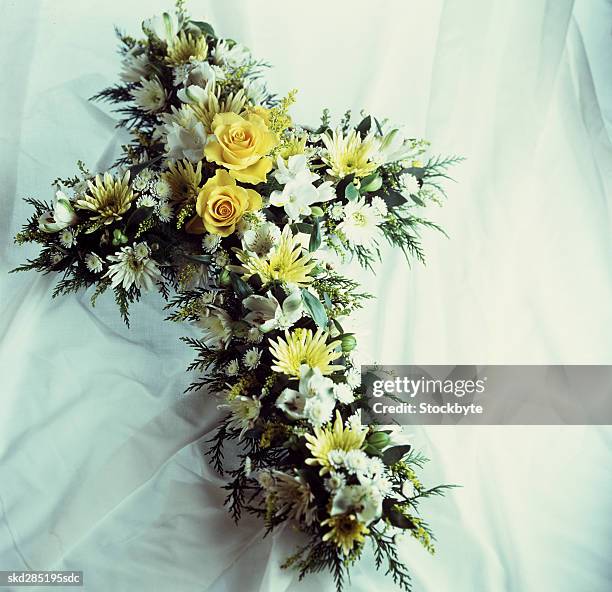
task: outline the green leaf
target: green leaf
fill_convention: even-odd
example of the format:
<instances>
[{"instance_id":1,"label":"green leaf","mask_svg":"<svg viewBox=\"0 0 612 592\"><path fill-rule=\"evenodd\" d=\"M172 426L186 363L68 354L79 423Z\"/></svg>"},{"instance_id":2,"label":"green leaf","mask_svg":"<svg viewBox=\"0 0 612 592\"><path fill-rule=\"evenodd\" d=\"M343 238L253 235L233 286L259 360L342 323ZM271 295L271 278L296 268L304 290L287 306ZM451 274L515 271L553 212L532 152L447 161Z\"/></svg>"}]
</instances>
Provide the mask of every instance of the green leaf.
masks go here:
<instances>
[{"instance_id":1,"label":"green leaf","mask_svg":"<svg viewBox=\"0 0 612 592\"><path fill-rule=\"evenodd\" d=\"M361 194L378 191L382 186L382 179L377 173L373 173L362 180L360 190Z\"/></svg>"},{"instance_id":2,"label":"green leaf","mask_svg":"<svg viewBox=\"0 0 612 592\"><path fill-rule=\"evenodd\" d=\"M370 130L371 128L372 120L371 116L368 115L360 122L356 128L357 132L358 131L362 138L365 137Z\"/></svg>"},{"instance_id":3,"label":"green leaf","mask_svg":"<svg viewBox=\"0 0 612 592\"><path fill-rule=\"evenodd\" d=\"M230 277L232 286L234 290L237 295L238 295L243 299L254 293L250 286L235 273L230 273Z\"/></svg>"},{"instance_id":4,"label":"green leaf","mask_svg":"<svg viewBox=\"0 0 612 592\"><path fill-rule=\"evenodd\" d=\"M327 326L328 320L327 314L323 305L315 296L306 289L302 287L302 298L306 309L314 321L318 326L323 328Z\"/></svg>"},{"instance_id":5,"label":"green leaf","mask_svg":"<svg viewBox=\"0 0 612 592\"><path fill-rule=\"evenodd\" d=\"M321 245L321 231L320 224L318 218L315 219L310 236L309 247L309 251L312 252L316 251Z\"/></svg>"},{"instance_id":6,"label":"green leaf","mask_svg":"<svg viewBox=\"0 0 612 592\"><path fill-rule=\"evenodd\" d=\"M386 498L383 502L383 516L389 519L392 525L398 528L405 529L413 529L415 525L412 521L404 516L400 511L396 509L396 504L394 500L390 498Z\"/></svg>"},{"instance_id":7,"label":"green leaf","mask_svg":"<svg viewBox=\"0 0 612 592\"><path fill-rule=\"evenodd\" d=\"M421 206L425 206L425 204L418 196L414 194L410 194L410 198L418 205Z\"/></svg>"},{"instance_id":8,"label":"green leaf","mask_svg":"<svg viewBox=\"0 0 612 592\"><path fill-rule=\"evenodd\" d=\"M126 224L126 230L136 230L141 223L149 219L153 215L154 208L150 207L138 207L132 214L129 218Z\"/></svg>"},{"instance_id":9,"label":"green leaf","mask_svg":"<svg viewBox=\"0 0 612 592\"><path fill-rule=\"evenodd\" d=\"M357 188L353 183L349 183L346 187L345 192L345 196L349 201L353 201L357 199L358 198L360 194L358 189Z\"/></svg>"},{"instance_id":10,"label":"green leaf","mask_svg":"<svg viewBox=\"0 0 612 592\"><path fill-rule=\"evenodd\" d=\"M133 179L143 170L150 167L158 162L162 160L162 155L146 162L137 164L129 167L130 174L130 178Z\"/></svg>"},{"instance_id":11,"label":"green leaf","mask_svg":"<svg viewBox=\"0 0 612 592\"><path fill-rule=\"evenodd\" d=\"M388 466L392 465L402 460L410 451L412 447L409 445L402 445L400 446L395 446L386 450L383 455L383 462Z\"/></svg>"},{"instance_id":12,"label":"green leaf","mask_svg":"<svg viewBox=\"0 0 612 592\"><path fill-rule=\"evenodd\" d=\"M400 193L396 191L391 190L382 196L382 197L385 202L389 208L397 207L407 202L406 198Z\"/></svg>"},{"instance_id":13,"label":"green leaf","mask_svg":"<svg viewBox=\"0 0 612 592\"><path fill-rule=\"evenodd\" d=\"M312 225L307 223L302 222L298 222L291 225L292 230L306 234L311 234L312 230Z\"/></svg>"},{"instance_id":14,"label":"green leaf","mask_svg":"<svg viewBox=\"0 0 612 592\"><path fill-rule=\"evenodd\" d=\"M209 36L216 39L216 35L212 26L208 23L200 21L191 21L191 23L199 28L202 33Z\"/></svg>"},{"instance_id":15,"label":"green leaf","mask_svg":"<svg viewBox=\"0 0 612 592\"><path fill-rule=\"evenodd\" d=\"M325 214L324 213L323 209L317 206L312 206L311 209L311 213L313 217L321 217Z\"/></svg>"}]
</instances>

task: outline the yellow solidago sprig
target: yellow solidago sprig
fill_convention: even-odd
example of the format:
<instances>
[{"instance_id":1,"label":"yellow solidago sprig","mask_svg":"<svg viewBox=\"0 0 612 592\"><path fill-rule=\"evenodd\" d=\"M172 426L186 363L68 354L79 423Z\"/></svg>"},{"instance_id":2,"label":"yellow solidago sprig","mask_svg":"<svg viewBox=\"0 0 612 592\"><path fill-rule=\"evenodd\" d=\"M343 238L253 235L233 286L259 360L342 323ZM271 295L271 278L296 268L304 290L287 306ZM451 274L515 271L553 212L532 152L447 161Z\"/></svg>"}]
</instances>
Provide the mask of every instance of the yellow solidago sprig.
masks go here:
<instances>
[{"instance_id":1,"label":"yellow solidago sprig","mask_svg":"<svg viewBox=\"0 0 612 592\"><path fill-rule=\"evenodd\" d=\"M367 430L359 429L351 425L344 426L340 412L336 409L336 417L333 425L325 427L314 427L314 434L305 434L305 438L307 442L306 446L309 450L312 456L305 461L307 465L321 465L320 475L327 474L332 466L329 457L329 452L336 450L341 450L346 452L361 449L364 443L367 432Z\"/></svg>"},{"instance_id":2,"label":"yellow solidago sprig","mask_svg":"<svg viewBox=\"0 0 612 592\"><path fill-rule=\"evenodd\" d=\"M247 280L255 275L259 276L264 285L276 282L295 284L300 287L305 287L315 279L310 275L317 264L310 253L305 252L300 242L293 234L289 226L286 226L277 245L266 255L261 256L249 251L236 249L236 254L242 265L236 269L241 271L243 279Z\"/></svg>"},{"instance_id":3,"label":"yellow solidago sprig","mask_svg":"<svg viewBox=\"0 0 612 592\"><path fill-rule=\"evenodd\" d=\"M320 136L325 148L322 159L329 167L327 171L332 177L343 178L351 174L358 178L362 178L372 173L378 166L373 159L377 150L375 144L368 138L363 139L355 129L346 135L340 130L335 130L332 135L324 134Z\"/></svg>"},{"instance_id":4,"label":"yellow solidago sprig","mask_svg":"<svg viewBox=\"0 0 612 592\"><path fill-rule=\"evenodd\" d=\"M271 369L291 377L300 378L302 364L306 364L313 369L319 369L322 375L327 375L344 368L342 366L331 363L341 357L342 353L340 349L341 341L336 339L328 344L329 334L321 328L314 333L311 329L297 328L292 331L286 330L284 340L281 336L275 341L270 340L270 351L274 357Z\"/></svg>"},{"instance_id":5,"label":"yellow solidago sprig","mask_svg":"<svg viewBox=\"0 0 612 592\"><path fill-rule=\"evenodd\" d=\"M129 184L130 173L128 170L122 178L115 178L107 172L102 179L99 174L96 176L94 182L88 181L88 192L81 198L76 201L77 208L88 210L97 214L91 219L98 220L104 224L110 224L115 221L121 219L124 214L128 211L134 198L133 192Z\"/></svg>"}]
</instances>

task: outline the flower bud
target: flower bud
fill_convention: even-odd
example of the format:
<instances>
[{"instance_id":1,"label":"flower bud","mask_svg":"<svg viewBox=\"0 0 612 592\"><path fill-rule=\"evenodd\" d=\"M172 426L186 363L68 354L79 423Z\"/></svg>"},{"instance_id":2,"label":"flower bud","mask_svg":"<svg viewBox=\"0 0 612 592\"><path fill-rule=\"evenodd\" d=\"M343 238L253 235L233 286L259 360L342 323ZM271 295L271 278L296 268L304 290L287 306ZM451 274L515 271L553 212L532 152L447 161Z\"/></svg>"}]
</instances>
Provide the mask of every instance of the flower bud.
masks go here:
<instances>
[{"instance_id":1,"label":"flower bud","mask_svg":"<svg viewBox=\"0 0 612 592\"><path fill-rule=\"evenodd\" d=\"M231 283L230 271L224 269L221 273L218 280L220 285L223 286L229 286Z\"/></svg>"},{"instance_id":2,"label":"flower bud","mask_svg":"<svg viewBox=\"0 0 612 592\"><path fill-rule=\"evenodd\" d=\"M389 435L384 432L378 431L370 435L367 439L367 443L372 446L380 450L384 448L389 444L390 440Z\"/></svg>"},{"instance_id":3,"label":"flower bud","mask_svg":"<svg viewBox=\"0 0 612 592\"><path fill-rule=\"evenodd\" d=\"M354 335L350 334L344 334L341 339L341 348L344 353L347 353L351 351L356 347L357 343L356 339L355 339Z\"/></svg>"},{"instance_id":4,"label":"flower bud","mask_svg":"<svg viewBox=\"0 0 612 592\"><path fill-rule=\"evenodd\" d=\"M323 209L317 206L311 206L311 213L313 217L322 217L324 214Z\"/></svg>"}]
</instances>

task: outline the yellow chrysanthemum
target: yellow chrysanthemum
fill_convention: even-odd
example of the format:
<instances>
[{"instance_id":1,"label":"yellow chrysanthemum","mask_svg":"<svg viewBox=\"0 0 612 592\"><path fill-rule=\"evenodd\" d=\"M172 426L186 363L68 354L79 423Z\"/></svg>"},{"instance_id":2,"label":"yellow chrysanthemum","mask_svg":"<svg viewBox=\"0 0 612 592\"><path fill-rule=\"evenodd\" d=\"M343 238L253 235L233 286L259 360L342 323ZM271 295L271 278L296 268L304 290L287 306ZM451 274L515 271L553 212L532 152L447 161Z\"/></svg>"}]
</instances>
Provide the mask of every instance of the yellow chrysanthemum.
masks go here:
<instances>
[{"instance_id":1,"label":"yellow chrysanthemum","mask_svg":"<svg viewBox=\"0 0 612 592\"><path fill-rule=\"evenodd\" d=\"M121 179L114 179L109 173L105 173L103 180L97 175L94 183L88 181L89 192L81 199L77 200L76 207L89 210L98 214L91 219L102 221L105 224L111 224L113 221L121 219L123 214L129 209L134 197L132 190L129 185L130 172L128 170Z\"/></svg>"},{"instance_id":2,"label":"yellow chrysanthemum","mask_svg":"<svg viewBox=\"0 0 612 592\"><path fill-rule=\"evenodd\" d=\"M236 94L230 94L223 99L219 99L220 90L216 86L212 86L204 99L188 104L188 108L192 110L196 117L203 125L207 133L213 134L212 124L213 120L218 113L234 113L240 115L244 114L247 103L243 90L239 90Z\"/></svg>"},{"instance_id":3,"label":"yellow chrysanthemum","mask_svg":"<svg viewBox=\"0 0 612 592\"><path fill-rule=\"evenodd\" d=\"M312 368L318 368L323 375L329 374L344 367L330 363L342 356L342 352L336 349L341 344L340 340L335 340L328 344L327 341L329 337L328 333L319 328L314 335L311 329L298 328L292 331L285 330L285 339L279 337L277 341L270 341L270 351L274 357L272 370L291 376L299 378L301 365L306 364Z\"/></svg>"},{"instance_id":4,"label":"yellow chrysanthemum","mask_svg":"<svg viewBox=\"0 0 612 592\"><path fill-rule=\"evenodd\" d=\"M208 47L206 42L206 38L203 34L195 36L190 33L181 32L168 46L166 60L169 65L177 66L188 63L191 61L202 61L207 57Z\"/></svg>"},{"instance_id":5,"label":"yellow chrysanthemum","mask_svg":"<svg viewBox=\"0 0 612 592\"><path fill-rule=\"evenodd\" d=\"M266 256L260 256L250 252L241 250L236 251L238 259L242 262L243 279L247 279L258 274L264 285L277 281L296 284L301 287L308 285L314 280L309 274L317 266L310 253L305 253L297 238L292 233L289 227L285 227L278 244Z\"/></svg>"},{"instance_id":6,"label":"yellow chrysanthemum","mask_svg":"<svg viewBox=\"0 0 612 592\"><path fill-rule=\"evenodd\" d=\"M195 168L188 159L169 164L169 170L162 174L162 178L169 184L171 191L171 199L175 202L182 203L195 200L199 192L202 179L202 162L200 161Z\"/></svg>"},{"instance_id":7,"label":"yellow chrysanthemum","mask_svg":"<svg viewBox=\"0 0 612 592\"><path fill-rule=\"evenodd\" d=\"M328 472L331 465L329 458L329 453L333 450L343 450L347 452L350 450L359 450L363 445L368 430L357 430L351 427L344 427L339 411L336 409L336 419L333 426L325 427L315 427L314 434L305 434L306 442L306 446L312 455L312 457L306 459L306 465L321 465L320 476Z\"/></svg>"},{"instance_id":8,"label":"yellow chrysanthemum","mask_svg":"<svg viewBox=\"0 0 612 592\"><path fill-rule=\"evenodd\" d=\"M353 174L357 177L364 177L376 170L377 164L371 160L376 149L373 143L367 139L362 140L358 132L353 130L346 136L340 131L334 131L332 135L324 134L320 136L327 151L323 155L323 161L329 166L328 173L333 176L340 178Z\"/></svg>"},{"instance_id":9,"label":"yellow chrysanthemum","mask_svg":"<svg viewBox=\"0 0 612 592\"><path fill-rule=\"evenodd\" d=\"M356 543L361 543L365 541L365 535L369 534L369 529L352 514L346 514L344 515L334 516L321 522L323 526L328 526L332 529L322 536L323 541L331 541L341 548L344 554L348 555L351 551Z\"/></svg>"}]
</instances>

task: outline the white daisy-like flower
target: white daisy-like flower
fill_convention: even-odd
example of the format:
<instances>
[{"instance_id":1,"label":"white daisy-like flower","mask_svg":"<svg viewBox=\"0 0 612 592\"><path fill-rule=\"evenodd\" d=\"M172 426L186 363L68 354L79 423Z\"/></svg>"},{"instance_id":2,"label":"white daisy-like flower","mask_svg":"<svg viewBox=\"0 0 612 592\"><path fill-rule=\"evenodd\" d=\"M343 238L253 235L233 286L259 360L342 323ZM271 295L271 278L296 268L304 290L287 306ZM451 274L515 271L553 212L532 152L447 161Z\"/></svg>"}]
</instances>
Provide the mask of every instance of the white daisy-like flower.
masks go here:
<instances>
[{"instance_id":1,"label":"white daisy-like flower","mask_svg":"<svg viewBox=\"0 0 612 592\"><path fill-rule=\"evenodd\" d=\"M335 397L340 403L348 405L353 402L355 398L353 390L349 384L345 383L339 383L334 385L333 392Z\"/></svg>"},{"instance_id":2,"label":"white daisy-like flower","mask_svg":"<svg viewBox=\"0 0 612 592\"><path fill-rule=\"evenodd\" d=\"M262 353L258 348L251 348L244 353L243 360L245 365L249 370L253 370L257 368L260 362Z\"/></svg>"},{"instance_id":3,"label":"white daisy-like flower","mask_svg":"<svg viewBox=\"0 0 612 592\"><path fill-rule=\"evenodd\" d=\"M155 262L148 255L150 251L146 243L135 243L133 247L125 246L113 255L107 256L107 260L111 262L108 271L103 277L107 277L111 279L111 285L113 288L121 284L125 290L135 285L138 289L152 289L154 281L160 278L160 271Z\"/></svg>"},{"instance_id":4,"label":"white daisy-like flower","mask_svg":"<svg viewBox=\"0 0 612 592\"><path fill-rule=\"evenodd\" d=\"M218 247L220 243L221 237L218 235L210 233L207 233L202 240L202 247L205 252L213 253Z\"/></svg>"},{"instance_id":5,"label":"white daisy-like flower","mask_svg":"<svg viewBox=\"0 0 612 592\"><path fill-rule=\"evenodd\" d=\"M157 199L153 196L149 194L143 194L137 201L137 207L143 207L154 208L158 205Z\"/></svg>"},{"instance_id":6,"label":"white daisy-like flower","mask_svg":"<svg viewBox=\"0 0 612 592\"><path fill-rule=\"evenodd\" d=\"M213 256L213 260L215 264L220 268L224 268L228 264L230 260L229 256L227 252L223 250L218 250Z\"/></svg>"},{"instance_id":7,"label":"white daisy-like flower","mask_svg":"<svg viewBox=\"0 0 612 592\"><path fill-rule=\"evenodd\" d=\"M234 359L228 363L225 369L225 374L228 376L235 376L239 373L240 369L240 368L238 360Z\"/></svg>"},{"instance_id":8,"label":"white daisy-like flower","mask_svg":"<svg viewBox=\"0 0 612 592\"><path fill-rule=\"evenodd\" d=\"M335 402L332 396L322 396L318 395L306 399L304 406L303 415L313 426L317 427L322 425L331 421L333 412L335 407Z\"/></svg>"},{"instance_id":9,"label":"white daisy-like flower","mask_svg":"<svg viewBox=\"0 0 612 592\"><path fill-rule=\"evenodd\" d=\"M337 228L344 234L349 242L361 246L368 246L375 243L380 234L378 226L383 220L375 208L366 204L364 198L347 203L344 208L344 216Z\"/></svg>"},{"instance_id":10,"label":"white daisy-like flower","mask_svg":"<svg viewBox=\"0 0 612 592\"><path fill-rule=\"evenodd\" d=\"M266 222L246 232L243 237L243 242L245 249L251 251L260 257L267 255L275 245L277 245L281 236L281 231L276 225L270 222Z\"/></svg>"},{"instance_id":11,"label":"white daisy-like flower","mask_svg":"<svg viewBox=\"0 0 612 592\"><path fill-rule=\"evenodd\" d=\"M212 53L212 57L215 64L227 66L231 68L238 68L248 63L251 59L250 51L244 46L238 43L223 40L218 42Z\"/></svg>"},{"instance_id":12,"label":"white daisy-like flower","mask_svg":"<svg viewBox=\"0 0 612 592\"><path fill-rule=\"evenodd\" d=\"M151 173L150 169L146 168L141 171L133 180L132 184L133 188L139 191L143 191L147 188L152 177L152 173Z\"/></svg>"},{"instance_id":13,"label":"white daisy-like flower","mask_svg":"<svg viewBox=\"0 0 612 592\"><path fill-rule=\"evenodd\" d=\"M329 478L325 480L324 485L328 492L332 493L342 488L346 485L346 477L340 473L332 472L329 477Z\"/></svg>"},{"instance_id":14,"label":"white daisy-like flower","mask_svg":"<svg viewBox=\"0 0 612 592\"><path fill-rule=\"evenodd\" d=\"M153 184L152 189L155 195L162 199L169 199L171 195L171 189L170 185L166 180L162 179L157 179Z\"/></svg>"},{"instance_id":15,"label":"white daisy-like flower","mask_svg":"<svg viewBox=\"0 0 612 592\"><path fill-rule=\"evenodd\" d=\"M356 368L351 368L346 374L346 381L351 387L355 388L361 385L361 371Z\"/></svg>"},{"instance_id":16,"label":"white daisy-like flower","mask_svg":"<svg viewBox=\"0 0 612 592\"><path fill-rule=\"evenodd\" d=\"M158 203L157 209L157 215L160 221L166 223L171 221L174 217L174 213L173 206L167 200L163 200Z\"/></svg>"},{"instance_id":17,"label":"white daisy-like flower","mask_svg":"<svg viewBox=\"0 0 612 592\"><path fill-rule=\"evenodd\" d=\"M257 327L253 327L247 331L247 340L249 343L253 343L257 344L261 342L263 338L263 335L261 331Z\"/></svg>"},{"instance_id":18,"label":"white daisy-like flower","mask_svg":"<svg viewBox=\"0 0 612 592\"><path fill-rule=\"evenodd\" d=\"M64 247L69 248L76 244L76 237L74 233L71 229L67 228L59 232L59 238L60 242Z\"/></svg>"},{"instance_id":19,"label":"white daisy-like flower","mask_svg":"<svg viewBox=\"0 0 612 592\"><path fill-rule=\"evenodd\" d=\"M97 254L93 253L88 253L85 257L85 264L88 270L93 273L100 273L103 269L103 262L101 258Z\"/></svg>"},{"instance_id":20,"label":"white daisy-like flower","mask_svg":"<svg viewBox=\"0 0 612 592\"><path fill-rule=\"evenodd\" d=\"M358 409L346 420L345 424L347 428L355 432L368 432L368 426L364 426L362 422L362 410Z\"/></svg>"},{"instance_id":21,"label":"white daisy-like flower","mask_svg":"<svg viewBox=\"0 0 612 592\"><path fill-rule=\"evenodd\" d=\"M337 203L336 202L331 208L329 212L330 217L335 220L340 220L343 218L344 214L344 208L341 204Z\"/></svg>"},{"instance_id":22,"label":"white daisy-like flower","mask_svg":"<svg viewBox=\"0 0 612 592\"><path fill-rule=\"evenodd\" d=\"M142 78L138 87L130 91L130 93L136 104L139 107L144 111L150 113L154 113L162 109L166 102L166 93L164 87L156 77L150 80Z\"/></svg>"},{"instance_id":23,"label":"white daisy-like flower","mask_svg":"<svg viewBox=\"0 0 612 592\"><path fill-rule=\"evenodd\" d=\"M386 217L388 213L388 208L386 202L382 198L378 196L374 196L372 200L372 205L381 217Z\"/></svg>"},{"instance_id":24,"label":"white daisy-like flower","mask_svg":"<svg viewBox=\"0 0 612 592\"><path fill-rule=\"evenodd\" d=\"M404 173L401 178L401 182L404 188L404 194L418 194L420 187L417 178L413 175L409 173Z\"/></svg>"},{"instance_id":25,"label":"white daisy-like flower","mask_svg":"<svg viewBox=\"0 0 612 592\"><path fill-rule=\"evenodd\" d=\"M64 258L64 254L59 251L54 251L51 256L51 261L53 265L60 263Z\"/></svg>"},{"instance_id":26,"label":"white daisy-like flower","mask_svg":"<svg viewBox=\"0 0 612 592\"><path fill-rule=\"evenodd\" d=\"M211 291L207 291L203 293L202 294L200 298L201 302L206 305L211 304L214 302L215 298L215 293Z\"/></svg>"},{"instance_id":27,"label":"white daisy-like flower","mask_svg":"<svg viewBox=\"0 0 612 592\"><path fill-rule=\"evenodd\" d=\"M344 466L347 452L342 449L333 449L329 451L329 452L327 457L328 461L333 468L338 469Z\"/></svg>"},{"instance_id":28,"label":"white daisy-like flower","mask_svg":"<svg viewBox=\"0 0 612 592\"><path fill-rule=\"evenodd\" d=\"M368 456L362 450L351 450L346 453L345 464L346 469L351 473L356 474L363 474L367 473L369 464Z\"/></svg>"},{"instance_id":29,"label":"white daisy-like flower","mask_svg":"<svg viewBox=\"0 0 612 592\"><path fill-rule=\"evenodd\" d=\"M368 467L368 473L373 476L379 476L384 475L386 469L384 463L380 457L376 456L369 458Z\"/></svg>"}]
</instances>

